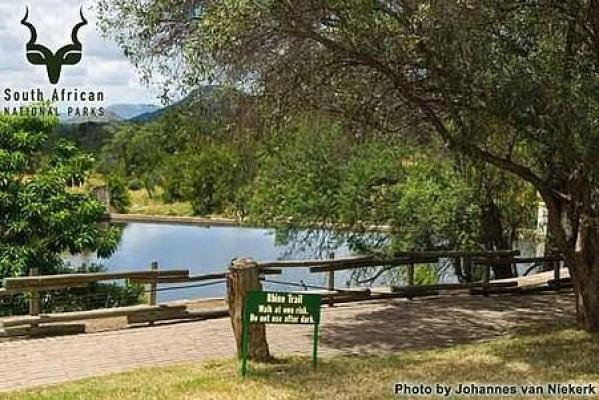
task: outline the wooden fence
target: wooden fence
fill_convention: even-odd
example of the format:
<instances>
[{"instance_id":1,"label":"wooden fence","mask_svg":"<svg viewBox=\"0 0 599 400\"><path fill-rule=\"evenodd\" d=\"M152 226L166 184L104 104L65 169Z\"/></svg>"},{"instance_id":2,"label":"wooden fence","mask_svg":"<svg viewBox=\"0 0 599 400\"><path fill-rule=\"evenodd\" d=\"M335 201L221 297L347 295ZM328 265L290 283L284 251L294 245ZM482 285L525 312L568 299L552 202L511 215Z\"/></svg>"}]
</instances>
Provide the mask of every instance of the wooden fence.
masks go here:
<instances>
[{"instance_id":1,"label":"wooden fence","mask_svg":"<svg viewBox=\"0 0 599 400\"><path fill-rule=\"evenodd\" d=\"M504 251L440 251L418 252L397 252L394 257L385 257L373 255L367 256L337 259L276 261L259 263L260 268L308 268L313 273L327 273L327 287L310 292L321 294L328 304L375 299L400 297L411 298L421 296L437 295L441 292L447 291L468 290L470 294L481 295L508 293L520 293L558 289L569 284L568 280L560 280L560 269L563 260L559 257L517 257L521 253L516 250L506 250ZM335 271L350 270L383 266L379 272L399 267L406 267L406 284L400 287L380 288L336 288L334 284L335 280ZM416 266L422 264L428 265L437 263L442 259L453 259L462 267L469 265L474 268L482 268L482 278L479 282L457 283L443 283L432 285L415 285L415 274ZM550 280L542 287L518 287L518 281L510 280L491 282L491 270L494 265L508 265L530 264L549 266L554 270L554 278Z\"/></svg>"},{"instance_id":2,"label":"wooden fence","mask_svg":"<svg viewBox=\"0 0 599 400\"><path fill-rule=\"evenodd\" d=\"M213 310L190 310L183 304L157 304L157 294L159 290L158 285L183 284L221 281L227 277L228 272L194 275L190 275L188 269L160 270L158 263L152 263L147 271L89 273L41 276L37 269L32 269L30 276L4 279L4 288L0 290L0 297L24 293L29 295L29 315L0 320L0 326L6 335L26 335L82 332L86 326L63 323L102 318L126 317L129 324L146 323L152 324L157 321L214 318L229 315L225 307ZM554 277L543 289L558 289L569 283L560 278L560 258L518 258L519 251L473 252L448 251L444 252L401 252L392 257L373 255L335 259L278 261L258 263L261 279L269 282L268 276L280 274L285 268L309 268L310 273L327 273L327 285L311 291L322 295L325 302L332 306L336 303L400 297L408 298L435 295L445 291L466 290L473 294L517 293L522 291L516 281L491 281L491 267L498 264L549 263L554 267ZM85 287L91 283L117 280L146 285L148 303L143 305L83 311L46 314L40 312L41 293L56 290ZM433 264L448 258L456 260L463 266L468 264L483 270L480 282L458 283L444 283L433 285L415 285L415 266L422 264ZM406 267L406 285L399 287L375 288L369 287L335 288L335 271L380 267L380 271L401 267ZM180 286L172 289L183 289L194 286Z\"/></svg>"},{"instance_id":3,"label":"wooden fence","mask_svg":"<svg viewBox=\"0 0 599 400\"><path fill-rule=\"evenodd\" d=\"M29 315L25 316L11 317L0 320L0 326L5 336L55 334L84 332L85 325L58 325L69 322L105 318L126 317L129 324L144 323L152 324L157 321L169 320L202 319L221 317L229 315L226 308L206 311L189 311L185 305L177 304L157 304L158 284L185 284L201 282L225 280L227 272L197 275L190 275L188 270L183 269L171 270L160 270L157 262L153 262L148 271L108 272L98 273L82 273L40 276L37 268L32 268L30 276L4 279L4 288L0 289L0 298L17 294L27 294L29 299ZM41 293L59 290L85 287L91 283L126 280L131 283L146 285L148 304L142 305L49 314L41 314ZM262 274L280 274L280 270L265 269ZM190 288L194 286L182 286L174 289Z\"/></svg>"}]
</instances>

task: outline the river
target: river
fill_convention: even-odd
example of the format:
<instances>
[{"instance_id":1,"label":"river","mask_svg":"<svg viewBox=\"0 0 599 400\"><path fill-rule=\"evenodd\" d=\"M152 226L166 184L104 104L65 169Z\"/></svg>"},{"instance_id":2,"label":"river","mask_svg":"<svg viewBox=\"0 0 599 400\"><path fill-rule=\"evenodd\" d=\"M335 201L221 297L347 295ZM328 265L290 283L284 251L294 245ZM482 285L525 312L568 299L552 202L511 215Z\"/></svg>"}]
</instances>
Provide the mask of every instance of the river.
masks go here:
<instances>
[{"instance_id":1,"label":"river","mask_svg":"<svg viewBox=\"0 0 599 400\"><path fill-rule=\"evenodd\" d=\"M233 258L251 257L258 261L272 261L284 258L313 258L314 254L308 250L296 250L287 245L277 243L274 230L244 227L200 226L194 225L137 223L127 223L124 228L120 242L115 253L109 259L98 259L95 254L69 255L65 259L74 265L97 263L103 265L111 271L129 271L148 270L152 261L158 261L160 269L188 269L191 274L202 274L225 271ZM213 297L223 297L225 293L225 285L221 283L216 285L177 290L167 290L159 292L159 301ZM284 282L302 282L322 287L326 281L324 273L312 274L305 268L295 269L284 269L283 274L270 276L269 279ZM345 286L350 274L338 272L334 283L341 287ZM266 288L276 290L292 289L292 287L279 284L267 283ZM346 256L350 255L346 247L336 250L336 256ZM182 285L163 285L166 287Z\"/></svg>"},{"instance_id":2,"label":"river","mask_svg":"<svg viewBox=\"0 0 599 400\"><path fill-rule=\"evenodd\" d=\"M64 257L73 265L97 263L104 265L109 271L128 271L149 270L151 262L158 261L160 269L188 269L192 275L225 271L233 258L251 257L258 261L270 261L284 259L316 258L314 249L297 246L277 243L274 229L264 229L245 227L185 225L177 224L129 223L124 226L122 236L116 252L108 259L99 259L93 254L76 255ZM222 297L226 294L224 282L213 285L174 290L162 289L184 284L158 286L163 290L158 295L158 301L165 301L214 297ZM270 281L301 283L317 286L326 286L326 273L310 273L307 268L284 269L282 274L267 277ZM335 287L345 287L350 277L350 271L338 271L335 275ZM456 282L457 278L450 267L439 276L440 282ZM535 246L527 242L517 244L524 256L533 256ZM271 290L291 290L296 288L278 283L266 282L265 287ZM345 245L335 250L336 258L352 255ZM518 269L521 274L529 266L521 264Z\"/></svg>"}]
</instances>

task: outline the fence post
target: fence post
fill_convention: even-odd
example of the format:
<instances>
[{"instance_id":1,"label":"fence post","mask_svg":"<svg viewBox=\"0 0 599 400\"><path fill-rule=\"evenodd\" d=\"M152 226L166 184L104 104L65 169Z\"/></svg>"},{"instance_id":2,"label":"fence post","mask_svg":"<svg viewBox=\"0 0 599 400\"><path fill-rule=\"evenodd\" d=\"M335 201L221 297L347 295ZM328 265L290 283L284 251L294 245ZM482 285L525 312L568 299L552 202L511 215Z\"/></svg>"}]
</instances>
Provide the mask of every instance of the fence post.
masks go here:
<instances>
[{"instance_id":1,"label":"fence post","mask_svg":"<svg viewBox=\"0 0 599 400\"><path fill-rule=\"evenodd\" d=\"M413 260L410 260L410 262L407 266L407 279L408 289L408 294L407 298L410 299L413 297L410 294L412 293L411 289L413 288L415 279L415 266Z\"/></svg>"},{"instance_id":2,"label":"fence post","mask_svg":"<svg viewBox=\"0 0 599 400\"><path fill-rule=\"evenodd\" d=\"M490 273L491 265L486 263L483 267L483 293L486 297L487 294L488 296L487 291L489 287L490 277Z\"/></svg>"},{"instance_id":3,"label":"fence post","mask_svg":"<svg viewBox=\"0 0 599 400\"><path fill-rule=\"evenodd\" d=\"M38 289L32 289L30 293L31 297L30 296L29 309L29 316L38 316L40 312L40 297ZM30 276L39 276L39 268L30 268ZM32 323L30 328L34 328L38 327L38 323Z\"/></svg>"},{"instance_id":4,"label":"fence post","mask_svg":"<svg viewBox=\"0 0 599 400\"><path fill-rule=\"evenodd\" d=\"M461 257L462 269L463 274L467 277L467 281L471 281L472 279L472 265L470 261L470 258L466 256Z\"/></svg>"},{"instance_id":5,"label":"fence post","mask_svg":"<svg viewBox=\"0 0 599 400\"><path fill-rule=\"evenodd\" d=\"M328 289L331 293L335 291L335 273L334 269L330 269L328 273L327 284L328 282ZM329 298L329 307L333 307L334 305L334 296L332 293ZM328 258L333 260L335 256L333 252L330 252Z\"/></svg>"},{"instance_id":6,"label":"fence post","mask_svg":"<svg viewBox=\"0 0 599 400\"><path fill-rule=\"evenodd\" d=\"M415 276L415 266L413 261L410 261L409 265L408 263L408 285L409 287L414 286Z\"/></svg>"},{"instance_id":7,"label":"fence post","mask_svg":"<svg viewBox=\"0 0 599 400\"><path fill-rule=\"evenodd\" d=\"M153 281L150 285L149 305L153 306L157 304L157 285L156 281ZM151 271L158 271L159 267L158 263L157 261L153 261L150 267Z\"/></svg>"},{"instance_id":8,"label":"fence post","mask_svg":"<svg viewBox=\"0 0 599 400\"><path fill-rule=\"evenodd\" d=\"M232 327L236 342L238 358L242 356L242 339L243 327L242 320L243 316L245 299L248 292L256 290L261 292L262 288L259 278L259 270L258 266L252 258L235 259L229 268L226 281L227 285L227 299ZM249 347L248 358L254 360L270 360L271 358L267 341L265 324L249 324Z\"/></svg>"}]
</instances>

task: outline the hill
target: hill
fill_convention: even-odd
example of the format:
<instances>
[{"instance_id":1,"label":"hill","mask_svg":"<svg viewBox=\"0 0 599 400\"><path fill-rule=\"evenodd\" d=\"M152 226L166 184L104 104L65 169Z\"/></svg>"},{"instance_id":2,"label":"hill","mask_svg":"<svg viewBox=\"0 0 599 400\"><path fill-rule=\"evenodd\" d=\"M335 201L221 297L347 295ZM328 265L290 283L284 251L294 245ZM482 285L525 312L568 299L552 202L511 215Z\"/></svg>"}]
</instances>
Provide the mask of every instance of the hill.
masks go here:
<instances>
[{"instance_id":1,"label":"hill","mask_svg":"<svg viewBox=\"0 0 599 400\"><path fill-rule=\"evenodd\" d=\"M216 89L217 91L218 86L212 85L207 85L199 88L195 89L182 99L166 107L144 113L130 119L133 122L142 123L151 122L159 118L166 113L176 110L179 110L185 107L191 106L198 101L202 101L210 103L214 100Z\"/></svg>"},{"instance_id":2,"label":"hill","mask_svg":"<svg viewBox=\"0 0 599 400\"><path fill-rule=\"evenodd\" d=\"M161 109L162 107L152 104L116 104L108 106L106 109L107 112L118 117L123 120L128 120L139 116L145 114L150 114L157 111Z\"/></svg>"},{"instance_id":3,"label":"hill","mask_svg":"<svg viewBox=\"0 0 599 400\"><path fill-rule=\"evenodd\" d=\"M105 109L104 115L100 117L96 116L74 117L63 120L60 124L73 125L89 123L103 124L120 122L124 120L123 118L107 109Z\"/></svg>"}]
</instances>

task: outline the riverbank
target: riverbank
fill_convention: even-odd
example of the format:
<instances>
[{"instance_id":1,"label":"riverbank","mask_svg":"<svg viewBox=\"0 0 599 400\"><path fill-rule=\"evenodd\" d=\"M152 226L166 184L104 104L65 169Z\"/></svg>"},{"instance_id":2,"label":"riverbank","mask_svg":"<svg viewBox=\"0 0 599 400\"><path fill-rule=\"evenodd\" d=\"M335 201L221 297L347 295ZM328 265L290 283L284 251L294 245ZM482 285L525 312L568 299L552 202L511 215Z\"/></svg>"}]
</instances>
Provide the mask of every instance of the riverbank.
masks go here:
<instances>
[{"instance_id":1,"label":"riverbank","mask_svg":"<svg viewBox=\"0 0 599 400\"><path fill-rule=\"evenodd\" d=\"M223 218L200 217L186 216L162 215L130 214L112 213L105 216L106 221L114 223L146 223L169 224L180 224L206 226L248 226L248 224L231 219Z\"/></svg>"},{"instance_id":2,"label":"riverbank","mask_svg":"<svg viewBox=\"0 0 599 400\"><path fill-rule=\"evenodd\" d=\"M251 222L247 219L230 218L229 216L215 215L199 216L195 215L189 202L181 202L165 203L162 199L162 188L157 188L155 194L150 198L145 190L129 190L131 203L126 213L113 213L106 217L110 222L123 223L132 222L197 225L202 226L228 226L263 227L265 226ZM373 225L363 224L359 229L368 232L374 232L389 233L393 229L389 226L383 225ZM319 225L315 228L342 231L358 229L358 226L347 226L343 224L336 224L328 223L323 225ZM306 223L299 223L291 221L285 223L279 222L275 225L297 227L309 229L316 226Z\"/></svg>"},{"instance_id":3,"label":"riverbank","mask_svg":"<svg viewBox=\"0 0 599 400\"><path fill-rule=\"evenodd\" d=\"M163 201L163 188L157 187L152 197L149 196L146 190L130 190L128 191L131 204L128 207L127 212L132 214L153 215L187 216L195 216L190 202L174 202L168 203Z\"/></svg>"},{"instance_id":4,"label":"riverbank","mask_svg":"<svg viewBox=\"0 0 599 400\"><path fill-rule=\"evenodd\" d=\"M114 223L141 223L164 224L175 224L205 226L226 226L256 228L265 228L261 225L255 224L247 220L237 220L229 218L221 217L184 216L155 214L117 213L105 214L104 221ZM383 233L392 231L390 226L376 226L375 225L363 227L366 232L379 232ZM346 231L350 228L342 225L328 224L317 228L335 231ZM289 223L289 226L298 227L302 229L309 229L315 227L307 224L293 224Z\"/></svg>"}]
</instances>

